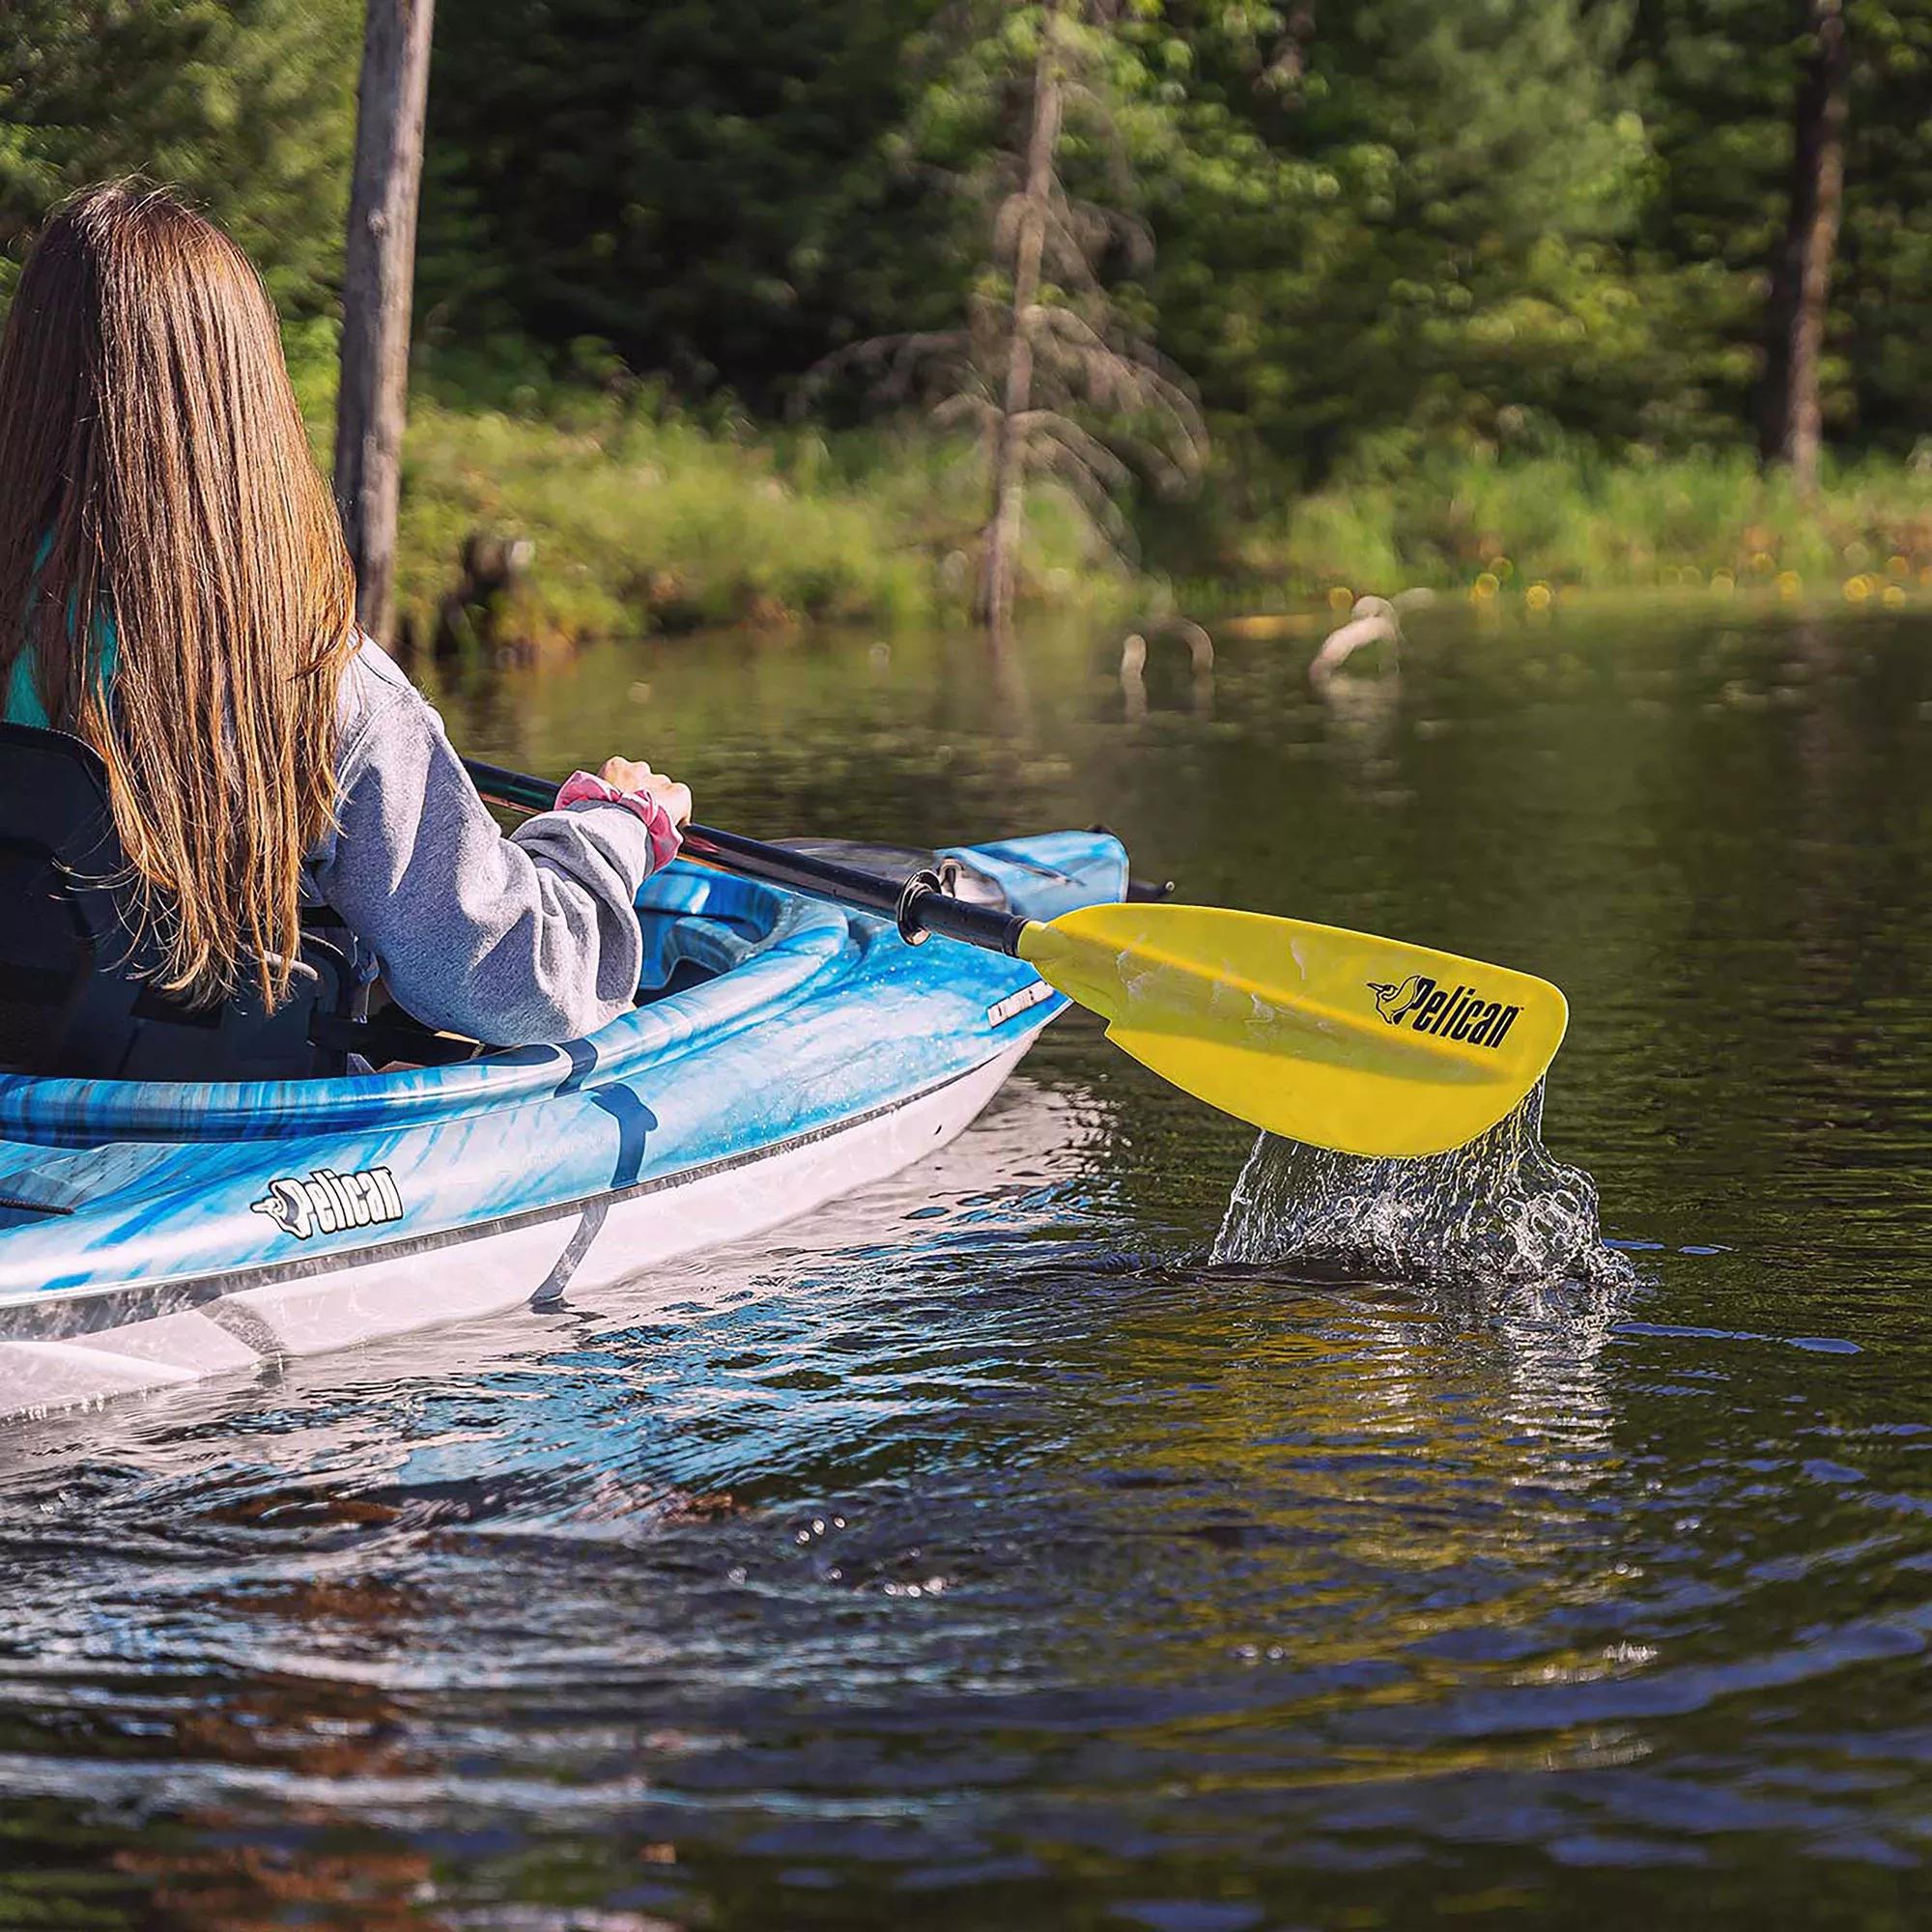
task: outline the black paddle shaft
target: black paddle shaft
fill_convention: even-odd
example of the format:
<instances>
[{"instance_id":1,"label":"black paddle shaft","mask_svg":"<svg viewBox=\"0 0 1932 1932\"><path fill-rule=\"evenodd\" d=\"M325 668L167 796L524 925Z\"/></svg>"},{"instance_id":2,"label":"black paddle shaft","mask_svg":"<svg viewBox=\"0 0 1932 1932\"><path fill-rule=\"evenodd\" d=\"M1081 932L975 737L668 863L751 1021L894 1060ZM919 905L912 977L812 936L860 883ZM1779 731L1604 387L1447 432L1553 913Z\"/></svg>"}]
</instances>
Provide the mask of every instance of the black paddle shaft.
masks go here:
<instances>
[{"instance_id":1,"label":"black paddle shaft","mask_svg":"<svg viewBox=\"0 0 1932 1932\"><path fill-rule=\"evenodd\" d=\"M908 943L917 943L933 933L1017 957L1020 933L1030 922L1018 915L965 901L944 892L937 872L924 867L897 879L695 823L683 827L683 849L688 855L742 876L877 913L893 920ZM476 760L464 761L481 795L495 803L530 813L554 809L557 787L552 782Z\"/></svg>"}]
</instances>

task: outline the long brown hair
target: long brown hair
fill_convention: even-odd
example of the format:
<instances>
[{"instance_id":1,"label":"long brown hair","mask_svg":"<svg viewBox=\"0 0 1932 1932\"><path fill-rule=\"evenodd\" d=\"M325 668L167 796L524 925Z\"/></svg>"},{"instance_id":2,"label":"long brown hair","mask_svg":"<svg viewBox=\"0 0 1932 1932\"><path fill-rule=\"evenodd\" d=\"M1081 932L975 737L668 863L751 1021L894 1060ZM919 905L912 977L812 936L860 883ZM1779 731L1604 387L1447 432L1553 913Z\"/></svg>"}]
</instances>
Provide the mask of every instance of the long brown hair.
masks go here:
<instances>
[{"instance_id":1,"label":"long brown hair","mask_svg":"<svg viewBox=\"0 0 1932 1932\"><path fill-rule=\"evenodd\" d=\"M225 997L251 977L271 1005L286 998L298 943L300 864L332 821L337 683L355 643L353 577L336 511L314 461L285 366L272 303L249 261L230 239L166 190L129 182L89 189L51 217L21 275L0 345L0 690L21 650L32 648L35 683L52 723L86 739L103 758L133 899L161 954L160 985L196 1003ZM111 682L99 676L102 639L112 636Z\"/></svg>"}]
</instances>

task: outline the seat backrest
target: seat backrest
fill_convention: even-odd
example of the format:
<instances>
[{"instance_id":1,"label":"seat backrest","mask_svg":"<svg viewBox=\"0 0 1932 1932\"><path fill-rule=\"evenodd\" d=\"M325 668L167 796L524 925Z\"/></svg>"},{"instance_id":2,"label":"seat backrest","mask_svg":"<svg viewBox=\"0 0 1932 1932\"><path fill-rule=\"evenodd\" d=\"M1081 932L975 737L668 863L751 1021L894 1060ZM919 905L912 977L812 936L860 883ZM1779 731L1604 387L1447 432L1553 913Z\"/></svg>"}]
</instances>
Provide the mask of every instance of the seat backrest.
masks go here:
<instances>
[{"instance_id":1,"label":"seat backrest","mask_svg":"<svg viewBox=\"0 0 1932 1932\"><path fill-rule=\"evenodd\" d=\"M224 1005L195 1009L161 992L155 983L157 953L130 921L122 885L128 870L109 810L104 769L93 749L66 733L0 723L0 1070L83 1077L165 1080L274 1079L342 1071L343 1053L311 1043L319 1014L351 1016L358 1011L359 990L342 952L319 936L304 934L293 998L270 1013L251 986Z\"/></svg>"}]
</instances>

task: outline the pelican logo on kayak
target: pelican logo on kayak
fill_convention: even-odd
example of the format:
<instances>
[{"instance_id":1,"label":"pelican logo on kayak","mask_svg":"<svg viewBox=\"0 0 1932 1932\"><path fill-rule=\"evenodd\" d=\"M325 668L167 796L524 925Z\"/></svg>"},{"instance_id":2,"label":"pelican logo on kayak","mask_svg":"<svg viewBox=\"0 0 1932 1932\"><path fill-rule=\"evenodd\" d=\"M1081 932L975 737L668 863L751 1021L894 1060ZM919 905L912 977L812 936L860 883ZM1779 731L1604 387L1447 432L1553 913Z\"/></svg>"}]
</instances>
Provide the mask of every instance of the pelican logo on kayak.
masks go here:
<instances>
[{"instance_id":1,"label":"pelican logo on kayak","mask_svg":"<svg viewBox=\"0 0 1932 1932\"><path fill-rule=\"evenodd\" d=\"M1521 1007L1485 1000L1477 988L1462 984L1446 990L1429 975L1412 975L1398 984L1368 982L1380 1016L1391 1026L1408 1025L1413 1031L1493 1048L1499 1046L1521 1011Z\"/></svg>"},{"instance_id":2,"label":"pelican logo on kayak","mask_svg":"<svg viewBox=\"0 0 1932 1932\"><path fill-rule=\"evenodd\" d=\"M304 1178L277 1177L270 1181L267 1196L250 1204L251 1211L265 1215L284 1234L304 1240L316 1233L332 1234L401 1220L403 1213L399 1193L389 1169L381 1167L343 1175L325 1168L314 1171Z\"/></svg>"}]
</instances>

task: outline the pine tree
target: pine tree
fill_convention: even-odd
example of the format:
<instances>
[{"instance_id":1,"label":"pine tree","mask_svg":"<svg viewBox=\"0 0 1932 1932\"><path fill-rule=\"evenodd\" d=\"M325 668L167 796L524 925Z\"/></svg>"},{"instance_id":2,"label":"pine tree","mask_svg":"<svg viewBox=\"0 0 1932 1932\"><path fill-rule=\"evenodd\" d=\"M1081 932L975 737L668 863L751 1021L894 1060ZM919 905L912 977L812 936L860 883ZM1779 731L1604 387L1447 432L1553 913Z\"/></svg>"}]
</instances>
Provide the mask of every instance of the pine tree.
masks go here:
<instances>
[{"instance_id":1,"label":"pine tree","mask_svg":"<svg viewBox=\"0 0 1932 1932\"><path fill-rule=\"evenodd\" d=\"M1854 108L1847 150L1845 213L1834 290L1843 384L1849 394L1848 427L1862 440L1908 454L1932 435L1932 7L1919 0L1852 0L1848 14L1852 45Z\"/></svg>"},{"instance_id":2,"label":"pine tree","mask_svg":"<svg viewBox=\"0 0 1932 1932\"><path fill-rule=\"evenodd\" d=\"M1218 112L1202 117L1155 217L1165 239L1153 286L1171 349L1197 373L1217 417L1309 476L1368 446L1404 461L1429 437L1506 446L1581 420L1609 431L1634 431L1634 401L1619 373L1649 351L1649 324L1622 274L1621 240L1634 217L1646 156L1642 126L1623 99L1611 66L1622 19L1570 0L1358 0L1347 7L1304 0L1268 31L1200 37L1197 49Z\"/></svg>"}]
</instances>

